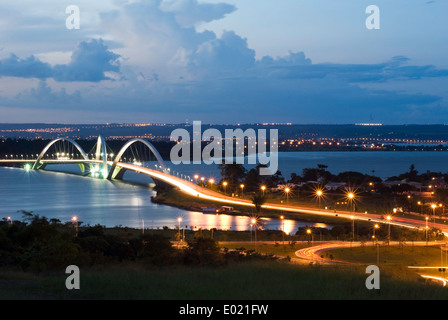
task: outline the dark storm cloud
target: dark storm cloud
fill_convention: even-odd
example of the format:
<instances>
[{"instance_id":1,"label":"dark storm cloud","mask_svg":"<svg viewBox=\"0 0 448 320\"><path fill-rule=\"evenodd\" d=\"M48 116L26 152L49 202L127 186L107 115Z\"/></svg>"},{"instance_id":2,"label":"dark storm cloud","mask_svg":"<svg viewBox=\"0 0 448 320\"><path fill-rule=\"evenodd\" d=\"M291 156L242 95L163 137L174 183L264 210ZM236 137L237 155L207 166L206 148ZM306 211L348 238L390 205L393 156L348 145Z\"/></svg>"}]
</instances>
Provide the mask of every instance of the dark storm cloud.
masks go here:
<instances>
[{"instance_id":1,"label":"dark storm cloud","mask_svg":"<svg viewBox=\"0 0 448 320\"><path fill-rule=\"evenodd\" d=\"M24 78L36 78L42 80L52 78L57 81L76 82L80 81L97 82L110 79L104 74L107 72L119 72L120 67L118 61L119 55L109 51L102 41L94 39L86 42L81 42L77 48L73 53L69 64L52 66L39 60L33 55L25 59L21 59L13 54L10 57L0 60L0 76L4 76Z\"/></svg>"}]
</instances>

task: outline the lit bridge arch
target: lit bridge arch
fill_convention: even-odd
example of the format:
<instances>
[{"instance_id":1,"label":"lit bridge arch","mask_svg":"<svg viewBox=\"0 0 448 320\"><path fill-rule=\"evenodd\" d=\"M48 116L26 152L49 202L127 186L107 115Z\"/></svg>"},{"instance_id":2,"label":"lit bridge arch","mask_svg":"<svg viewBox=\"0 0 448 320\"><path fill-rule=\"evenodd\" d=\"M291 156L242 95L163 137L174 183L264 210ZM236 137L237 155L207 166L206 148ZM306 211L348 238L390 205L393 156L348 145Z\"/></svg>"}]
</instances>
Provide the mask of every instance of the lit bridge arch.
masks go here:
<instances>
[{"instance_id":1,"label":"lit bridge arch","mask_svg":"<svg viewBox=\"0 0 448 320\"><path fill-rule=\"evenodd\" d=\"M128 148L132 146L133 144L138 142L143 144L150 149L155 156L158 162L161 167L163 172L167 171L166 170L166 166L161 156L155 147L148 141L144 139L137 138L129 141L123 146L116 156L113 162L108 174L107 179L111 180L112 179L122 179L123 175L129 169L120 167L119 164L121 158Z\"/></svg>"},{"instance_id":2,"label":"lit bridge arch","mask_svg":"<svg viewBox=\"0 0 448 320\"><path fill-rule=\"evenodd\" d=\"M66 141L72 144L80 153L86 162L90 162L88 156L79 144L73 140L69 138L59 138L50 142L42 151L35 162L32 168L33 169L40 169L45 167L45 163L42 163L42 159L51 147L55 144L60 141Z\"/></svg>"},{"instance_id":3,"label":"lit bridge arch","mask_svg":"<svg viewBox=\"0 0 448 320\"><path fill-rule=\"evenodd\" d=\"M170 170L166 167L165 163L157 149L147 140L138 138L127 141L115 157L113 154L108 155L106 142L103 136L100 135L97 141L94 154L90 157L77 142L69 138L60 138L53 140L47 144L40 154L38 155L36 160L13 160L9 161L5 160L0 160L0 164L13 164L11 165L23 164L30 169L36 170L45 169L47 165L56 164L76 164L80 167L82 172L85 173L85 166L89 167L89 172L92 176L105 178L109 180L121 180L126 171L133 171L150 176L157 186L162 188L169 187L178 187L178 181L173 180L174 176L171 175ZM120 161L126 151L136 143L140 143L149 150L154 155L158 162L160 170L146 169L140 165L124 163ZM50 159L45 158L51 147L60 141L67 142L79 151L81 157L77 159L64 158ZM185 181L187 180L187 176L184 176ZM192 182L189 176L188 181Z\"/></svg>"}]
</instances>

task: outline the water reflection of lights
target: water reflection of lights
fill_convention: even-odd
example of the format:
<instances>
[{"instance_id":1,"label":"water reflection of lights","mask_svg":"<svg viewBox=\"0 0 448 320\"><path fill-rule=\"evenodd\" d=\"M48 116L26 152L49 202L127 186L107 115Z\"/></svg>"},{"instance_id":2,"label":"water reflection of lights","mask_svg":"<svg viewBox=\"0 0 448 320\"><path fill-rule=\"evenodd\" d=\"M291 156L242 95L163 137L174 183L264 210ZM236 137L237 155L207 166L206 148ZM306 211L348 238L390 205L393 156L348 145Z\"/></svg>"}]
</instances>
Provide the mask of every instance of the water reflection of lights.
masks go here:
<instances>
[{"instance_id":1,"label":"water reflection of lights","mask_svg":"<svg viewBox=\"0 0 448 320\"><path fill-rule=\"evenodd\" d=\"M289 235L292 232L297 229L295 222L296 221L290 220L283 220L283 226L281 226L281 231L283 228L283 232Z\"/></svg>"},{"instance_id":2,"label":"water reflection of lights","mask_svg":"<svg viewBox=\"0 0 448 320\"><path fill-rule=\"evenodd\" d=\"M219 230L248 231L251 229L251 217L241 216L237 216L222 214L204 214L201 212L189 211L183 218L185 223L193 230L200 230L198 229L208 230L215 228ZM257 218L257 225L259 230L276 230L283 231L287 234L294 234L300 226L310 225L302 222L288 219ZM314 223L312 227L319 228L328 228L328 224L318 223Z\"/></svg>"}]
</instances>

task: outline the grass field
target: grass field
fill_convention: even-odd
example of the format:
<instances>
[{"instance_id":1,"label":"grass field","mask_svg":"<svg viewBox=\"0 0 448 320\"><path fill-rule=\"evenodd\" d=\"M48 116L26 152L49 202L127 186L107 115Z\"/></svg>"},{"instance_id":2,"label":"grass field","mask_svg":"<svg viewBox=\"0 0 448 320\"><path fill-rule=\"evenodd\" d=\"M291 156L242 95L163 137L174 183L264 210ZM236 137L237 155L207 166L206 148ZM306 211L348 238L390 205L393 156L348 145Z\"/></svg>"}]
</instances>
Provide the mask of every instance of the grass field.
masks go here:
<instances>
[{"instance_id":1,"label":"grass field","mask_svg":"<svg viewBox=\"0 0 448 320\"><path fill-rule=\"evenodd\" d=\"M383 245L378 248L371 246L347 248L328 251L323 254L333 254L334 259L366 264L376 264L379 256L379 264L395 264L405 266L434 266L447 265L447 253L444 249L442 252L439 246L413 246L410 244L403 246L391 246Z\"/></svg>"},{"instance_id":2,"label":"grass field","mask_svg":"<svg viewBox=\"0 0 448 320\"><path fill-rule=\"evenodd\" d=\"M262 262L219 267L195 268L182 267L161 269L146 269L140 266L117 266L104 269L100 268L81 270L81 290L66 290L65 285L66 276L62 270L60 274L46 274L34 275L8 271L0 271L0 300L24 299L117 299L134 300L138 299L159 300L291 300L351 299L448 299L448 290L438 285L423 283L416 275L405 268L386 268L381 271L381 290L369 290L365 288L366 275L363 267L301 266L278 262Z\"/></svg>"}]
</instances>

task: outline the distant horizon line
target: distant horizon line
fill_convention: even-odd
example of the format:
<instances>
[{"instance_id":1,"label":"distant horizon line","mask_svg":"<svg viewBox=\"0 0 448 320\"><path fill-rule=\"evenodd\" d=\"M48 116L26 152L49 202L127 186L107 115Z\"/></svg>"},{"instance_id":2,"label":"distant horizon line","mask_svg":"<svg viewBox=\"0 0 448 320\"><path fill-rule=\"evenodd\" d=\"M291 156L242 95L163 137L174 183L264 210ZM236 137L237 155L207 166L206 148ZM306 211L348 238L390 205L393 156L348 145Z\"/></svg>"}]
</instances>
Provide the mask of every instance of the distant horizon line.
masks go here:
<instances>
[{"instance_id":1,"label":"distant horizon line","mask_svg":"<svg viewBox=\"0 0 448 320\"><path fill-rule=\"evenodd\" d=\"M392 124L376 123L372 124L359 122L355 123L289 123L275 122L231 123L219 123L203 122L202 125L231 126L244 126L248 125L269 126L447 126L448 123L428 123L424 124L412 123ZM149 123L141 122L116 122L94 123L75 123L53 122L0 122L0 126L3 125L74 125L72 126L87 125L92 126L99 125L103 126L112 125L145 125L149 126L154 125L192 125L192 123L178 122L147 122Z\"/></svg>"}]
</instances>

